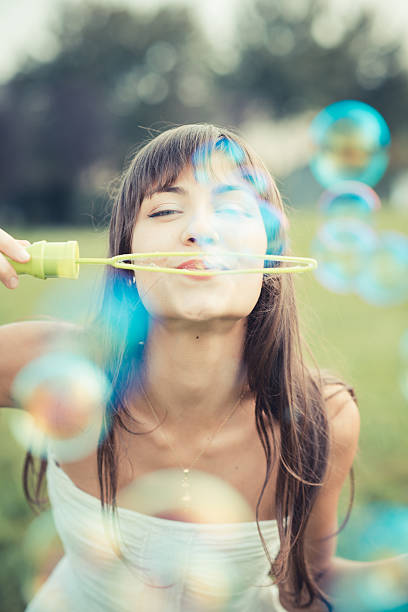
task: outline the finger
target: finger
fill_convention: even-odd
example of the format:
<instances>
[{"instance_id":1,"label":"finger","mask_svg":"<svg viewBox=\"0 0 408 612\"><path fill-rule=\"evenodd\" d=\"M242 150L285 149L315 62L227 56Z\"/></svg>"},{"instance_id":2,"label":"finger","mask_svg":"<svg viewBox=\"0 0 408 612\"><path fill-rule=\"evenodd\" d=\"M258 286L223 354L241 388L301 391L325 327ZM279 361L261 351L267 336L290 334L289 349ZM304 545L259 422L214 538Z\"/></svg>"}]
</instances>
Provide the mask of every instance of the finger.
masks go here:
<instances>
[{"instance_id":1,"label":"finger","mask_svg":"<svg viewBox=\"0 0 408 612\"><path fill-rule=\"evenodd\" d=\"M16 272L10 263L6 260L4 256L0 252L0 282L4 284L7 288L11 289L15 289L18 285L19 282L18 277Z\"/></svg>"},{"instance_id":2,"label":"finger","mask_svg":"<svg viewBox=\"0 0 408 612\"><path fill-rule=\"evenodd\" d=\"M0 253L5 255L16 261L21 263L26 262L30 259L30 254L26 250L20 243L21 242L15 239L4 230L0 229Z\"/></svg>"}]
</instances>

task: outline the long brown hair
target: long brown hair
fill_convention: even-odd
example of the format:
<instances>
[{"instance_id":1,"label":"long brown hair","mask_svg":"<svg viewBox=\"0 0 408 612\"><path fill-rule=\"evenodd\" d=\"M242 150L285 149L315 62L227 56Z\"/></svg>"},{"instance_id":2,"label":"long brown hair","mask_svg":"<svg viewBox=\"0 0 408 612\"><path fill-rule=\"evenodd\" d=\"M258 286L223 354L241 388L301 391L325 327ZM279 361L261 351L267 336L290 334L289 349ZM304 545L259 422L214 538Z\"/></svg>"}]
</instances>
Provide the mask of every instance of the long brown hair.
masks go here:
<instances>
[{"instance_id":1,"label":"long brown hair","mask_svg":"<svg viewBox=\"0 0 408 612\"><path fill-rule=\"evenodd\" d=\"M256 396L255 415L257 431L265 452L266 466L264 483L256 506L256 521L264 549L271 566L270 574L278 584L293 581L295 605L307 608L317 597L331 610L331 605L306 563L304 540L305 530L315 501L326 475L329 452L329 428L325 404L324 389L327 383L342 383L355 399L354 391L336 377L316 367L312 369L305 364L303 353L305 347L313 359L312 353L300 334L293 280L290 274L272 275L265 274L258 302L248 317L244 351L248 387ZM260 159L237 134L229 130L206 124L180 126L167 130L145 144L134 156L120 180L114 202L110 223L108 256L130 253L133 227L141 203L153 187L173 184L183 169L196 159L220 150L232 157L241 175L255 190L261 203L272 204L284 215L282 200L274 181ZM115 434L119 427L137 435L124 422L123 415L130 419L126 396L137 373L143 356L143 343L148 336L149 316L131 283L132 271L106 267L101 308L91 325L98 340L94 356L100 363L112 384L112 393L106 407L104 425L97 454L101 507L116 510L117 482L117 463ZM275 500L276 516L280 539L280 551L272 560L259 526L259 507L276 461L277 465L277 480ZM46 467L46 459L41 460L40 470L36 475L32 454L27 452L23 475L24 490L29 503L40 503L40 490ZM268 253L288 253L285 225L266 224L268 239ZM343 527L348 519L354 495L354 477L351 469L351 499ZM32 494L28 487L29 471L38 477ZM277 423L280 430L280 443L275 439L273 423ZM302 595L306 592L309 600L302 604Z\"/></svg>"}]
</instances>

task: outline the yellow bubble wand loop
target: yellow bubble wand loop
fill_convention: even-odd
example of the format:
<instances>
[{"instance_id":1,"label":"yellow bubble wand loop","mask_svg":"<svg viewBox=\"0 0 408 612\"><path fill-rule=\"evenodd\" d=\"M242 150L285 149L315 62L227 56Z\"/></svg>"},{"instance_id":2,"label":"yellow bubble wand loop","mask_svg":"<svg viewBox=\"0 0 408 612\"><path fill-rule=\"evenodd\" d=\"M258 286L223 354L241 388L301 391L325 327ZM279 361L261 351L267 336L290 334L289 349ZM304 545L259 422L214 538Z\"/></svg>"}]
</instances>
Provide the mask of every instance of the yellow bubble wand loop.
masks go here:
<instances>
[{"instance_id":1,"label":"yellow bubble wand loop","mask_svg":"<svg viewBox=\"0 0 408 612\"><path fill-rule=\"evenodd\" d=\"M185 252L187 251L175 252L156 252L136 253L116 256L104 261L116 268L134 270L141 270L161 272L172 274L208 276L229 274L257 273L262 272L270 274L279 274L286 273L303 272L317 267L317 261L311 258L291 256L275 255L254 254L239 252L219 252L213 254L202 252ZM174 268L155 266L154 268L148 265L136 264L130 264L121 260L129 259L176 256L199 256L203 258L211 259L211 257L227 256L231 257L256 258L264 260L290 262L300 264L296 266L273 268L264 268L221 269L217 268L205 269L198 269ZM80 258L80 263L95 263L96 260Z\"/></svg>"},{"instance_id":2,"label":"yellow bubble wand loop","mask_svg":"<svg viewBox=\"0 0 408 612\"><path fill-rule=\"evenodd\" d=\"M257 254L237 252L219 252L211 254L201 251L190 252L185 251L153 252L122 254L109 258L80 258L78 241L58 242L39 241L25 248L32 255L28 263L19 263L6 257L18 274L28 274L43 279L60 277L75 279L79 277L79 265L85 264L108 265L120 269L148 271L197 276L210 276L228 274L264 273L269 274L299 273L316 268L318 263L314 258L292 256ZM205 259L218 258L222 256L248 258L255 258L270 261L290 262L288 263L298 264L285 267L265 268L222 269L218 268L194 269L163 267L144 263L127 263L127 260L140 260L158 257L162 258L171 256L184 257L199 257Z\"/></svg>"}]
</instances>

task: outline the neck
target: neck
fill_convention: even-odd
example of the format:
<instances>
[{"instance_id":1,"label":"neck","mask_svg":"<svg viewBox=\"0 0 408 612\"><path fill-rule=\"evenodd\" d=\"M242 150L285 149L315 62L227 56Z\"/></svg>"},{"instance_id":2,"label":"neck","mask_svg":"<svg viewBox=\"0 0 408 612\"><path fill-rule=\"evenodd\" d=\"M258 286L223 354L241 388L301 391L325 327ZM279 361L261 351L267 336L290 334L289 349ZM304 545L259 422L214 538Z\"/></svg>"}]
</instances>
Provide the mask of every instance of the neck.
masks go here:
<instances>
[{"instance_id":1,"label":"neck","mask_svg":"<svg viewBox=\"0 0 408 612\"><path fill-rule=\"evenodd\" d=\"M198 427L207 430L217 423L231 411L244 389L246 375L242 357L246 327L246 318L238 321L223 321L211 326L207 323L184 326L158 323L151 327L145 348L144 369L142 377L144 390L161 421L167 412L166 423L186 432L190 429L196 432Z\"/></svg>"}]
</instances>

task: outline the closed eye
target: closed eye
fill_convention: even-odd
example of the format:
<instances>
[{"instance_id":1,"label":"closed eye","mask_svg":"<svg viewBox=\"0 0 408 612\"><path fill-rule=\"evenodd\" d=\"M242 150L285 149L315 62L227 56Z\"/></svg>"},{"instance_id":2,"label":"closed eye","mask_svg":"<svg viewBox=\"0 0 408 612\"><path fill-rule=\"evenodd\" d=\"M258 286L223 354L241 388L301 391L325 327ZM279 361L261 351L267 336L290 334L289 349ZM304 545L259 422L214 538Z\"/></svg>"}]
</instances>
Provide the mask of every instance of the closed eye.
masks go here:
<instances>
[{"instance_id":1,"label":"closed eye","mask_svg":"<svg viewBox=\"0 0 408 612\"><path fill-rule=\"evenodd\" d=\"M235 216L239 215L243 215L248 217L252 217L253 215L249 213L249 212L238 207L236 208L232 208L222 207L224 208L219 208L217 212L224 213L226 213L230 215L235 215Z\"/></svg>"},{"instance_id":2,"label":"closed eye","mask_svg":"<svg viewBox=\"0 0 408 612\"><path fill-rule=\"evenodd\" d=\"M170 209L168 210L158 211L158 212L148 215L148 217L167 216L168 216L168 214L176 212L177 213L181 212L176 210L170 210Z\"/></svg>"}]
</instances>

